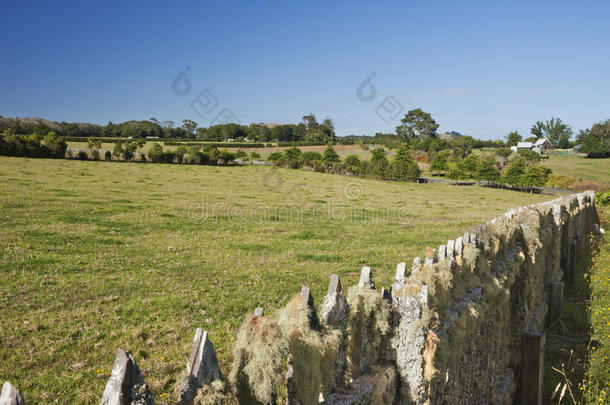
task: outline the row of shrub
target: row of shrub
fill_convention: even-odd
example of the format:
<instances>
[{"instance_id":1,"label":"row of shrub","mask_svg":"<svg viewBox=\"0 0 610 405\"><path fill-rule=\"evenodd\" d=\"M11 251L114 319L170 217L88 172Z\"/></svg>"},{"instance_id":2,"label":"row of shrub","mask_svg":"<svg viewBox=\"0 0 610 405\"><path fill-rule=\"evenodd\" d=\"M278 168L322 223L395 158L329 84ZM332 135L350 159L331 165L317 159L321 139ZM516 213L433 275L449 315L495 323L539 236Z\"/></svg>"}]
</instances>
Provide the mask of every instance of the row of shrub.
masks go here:
<instances>
[{"instance_id":1,"label":"row of shrub","mask_svg":"<svg viewBox=\"0 0 610 405\"><path fill-rule=\"evenodd\" d=\"M386 156L385 152L381 149L373 150L371 161L363 161L356 155L349 155L342 161L330 143L323 153L315 152L303 152L295 147L286 150L282 153L278 152L271 153L267 160L279 166L297 169L302 168L322 172L397 181L415 181L421 174L419 167L412 157L411 152L406 144L401 145L396 151L391 162Z\"/></svg>"},{"instance_id":2,"label":"row of shrub","mask_svg":"<svg viewBox=\"0 0 610 405\"><path fill-rule=\"evenodd\" d=\"M541 159L540 154L528 150L520 152L511 158L512 152L508 149L499 149L494 156L483 157L475 154L470 154L464 158L452 156L449 151L442 151L434 155L431 161L430 170L437 175L443 174L450 179L458 181L469 180L485 181L489 183L500 184L527 188L544 186L553 170L538 165Z\"/></svg>"},{"instance_id":3,"label":"row of shrub","mask_svg":"<svg viewBox=\"0 0 610 405\"><path fill-rule=\"evenodd\" d=\"M134 162L174 163L179 164L216 165L225 165L233 162L236 158L234 153L224 150L220 150L212 145L207 145L180 146L175 151L168 150L164 150L160 144L155 143L147 153L137 151L143 144L130 140L125 142L116 141L113 151L104 151L99 148L100 144L90 144L88 150L78 149L68 149L66 152L66 158L70 159L91 160L118 160Z\"/></svg>"},{"instance_id":4,"label":"row of shrub","mask_svg":"<svg viewBox=\"0 0 610 405\"><path fill-rule=\"evenodd\" d=\"M29 135L16 135L9 128L3 132L0 137L0 155L10 156L31 157L54 158L62 158L64 157L67 146L64 140L52 131L43 136L36 133Z\"/></svg>"},{"instance_id":5,"label":"row of shrub","mask_svg":"<svg viewBox=\"0 0 610 405\"><path fill-rule=\"evenodd\" d=\"M192 142L170 141L163 141L164 146L204 146L208 145L216 147L223 147L246 148L258 148L273 147L274 145L270 143L267 144L263 143L234 142Z\"/></svg>"}]
</instances>

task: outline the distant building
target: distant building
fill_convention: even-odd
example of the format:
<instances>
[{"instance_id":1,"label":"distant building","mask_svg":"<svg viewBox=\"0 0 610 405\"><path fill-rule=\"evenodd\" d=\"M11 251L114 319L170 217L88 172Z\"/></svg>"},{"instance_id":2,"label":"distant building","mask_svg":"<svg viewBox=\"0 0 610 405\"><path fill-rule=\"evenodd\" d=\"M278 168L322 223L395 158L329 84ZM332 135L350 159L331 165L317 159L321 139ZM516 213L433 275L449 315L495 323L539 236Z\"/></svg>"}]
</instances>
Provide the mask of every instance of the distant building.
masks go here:
<instances>
[{"instance_id":1,"label":"distant building","mask_svg":"<svg viewBox=\"0 0 610 405\"><path fill-rule=\"evenodd\" d=\"M546 138L539 138L534 144L534 148L538 148L540 153L544 153L546 150L554 148L553 144Z\"/></svg>"},{"instance_id":2,"label":"distant building","mask_svg":"<svg viewBox=\"0 0 610 405\"><path fill-rule=\"evenodd\" d=\"M535 142L518 142L517 146L512 146L510 150L517 152L520 150L532 150L541 154L550 149L554 148L552 144L548 139L544 138L540 138Z\"/></svg>"}]
</instances>

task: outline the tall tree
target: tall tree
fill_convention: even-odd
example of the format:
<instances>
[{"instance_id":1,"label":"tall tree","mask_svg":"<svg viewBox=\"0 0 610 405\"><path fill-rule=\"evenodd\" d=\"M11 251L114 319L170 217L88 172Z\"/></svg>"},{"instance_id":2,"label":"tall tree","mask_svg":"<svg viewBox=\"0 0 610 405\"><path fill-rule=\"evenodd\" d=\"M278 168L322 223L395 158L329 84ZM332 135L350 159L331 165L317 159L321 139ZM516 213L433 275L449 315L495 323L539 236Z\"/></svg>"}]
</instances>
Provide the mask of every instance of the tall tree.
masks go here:
<instances>
[{"instance_id":1,"label":"tall tree","mask_svg":"<svg viewBox=\"0 0 610 405\"><path fill-rule=\"evenodd\" d=\"M392 166L392 173L394 180L405 181L412 181L419 177L420 173L419 167L412 157L408 145L403 143L397 149L394 155Z\"/></svg>"},{"instance_id":2,"label":"tall tree","mask_svg":"<svg viewBox=\"0 0 610 405\"><path fill-rule=\"evenodd\" d=\"M341 161L338 155L335 151L332 145L332 143L328 143L326 150L324 151L322 159L324 163L329 164L337 163Z\"/></svg>"},{"instance_id":3,"label":"tall tree","mask_svg":"<svg viewBox=\"0 0 610 405\"><path fill-rule=\"evenodd\" d=\"M545 137L556 147L561 148L570 148L570 139L573 133L572 129L569 125L565 123L559 118L551 117L551 119L544 122L538 120L532 127L530 132L538 138Z\"/></svg>"},{"instance_id":4,"label":"tall tree","mask_svg":"<svg viewBox=\"0 0 610 405\"><path fill-rule=\"evenodd\" d=\"M610 119L603 122L596 123L589 129L585 130L581 130L577 138L577 142L581 147L580 151L587 153L590 158L597 158L610 157Z\"/></svg>"},{"instance_id":5,"label":"tall tree","mask_svg":"<svg viewBox=\"0 0 610 405\"><path fill-rule=\"evenodd\" d=\"M334 124L331 118L330 117L326 117L323 121L321 125L321 128L324 133L328 139L329 141L334 142L335 140L335 133L334 128L335 130Z\"/></svg>"},{"instance_id":6,"label":"tall tree","mask_svg":"<svg viewBox=\"0 0 610 405\"><path fill-rule=\"evenodd\" d=\"M401 120L401 125L396 127L396 134L406 140L409 141L417 139L421 140L429 136L434 137L439 126L435 121L430 114L418 108L408 111Z\"/></svg>"},{"instance_id":7,"label":"tall tree","mask_svg":"<svg viewBox=\"0 0 610 405\"><path fill-rule=\"evenodd\" d=\"M516 131L511 131L506 137L507 140L506 145L509 146L516 146L519 141L520 143L523 139L521 135Z\"/></svg>"},{"instance_id":8,"label":"tall tree","mask_svg":"<svg viewBox=\"0 0 610 405\"><path fill-rule=\"evenodd\" d=\"M198 124L194 121L189 119L185 119L181 122L183 123L181 127L187 134L191 136L194 135L196 129Z\"/></svg>"}]
</instances>

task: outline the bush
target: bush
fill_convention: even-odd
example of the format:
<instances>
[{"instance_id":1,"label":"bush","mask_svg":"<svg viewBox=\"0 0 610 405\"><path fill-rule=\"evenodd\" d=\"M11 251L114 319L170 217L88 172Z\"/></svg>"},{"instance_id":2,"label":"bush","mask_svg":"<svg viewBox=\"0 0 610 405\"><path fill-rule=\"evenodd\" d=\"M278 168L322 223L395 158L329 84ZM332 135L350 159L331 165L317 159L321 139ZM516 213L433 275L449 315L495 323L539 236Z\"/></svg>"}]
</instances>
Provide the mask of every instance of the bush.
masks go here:
<instances>
[{"instance_id":1,"label":"bush","mask_svg":"<svg viewBox=\"0 0 610 405\"><path fill-rule=\"evenodd\" d=\"M268 156L267 161L272 162L277 162L282 159L282 154L279 152L273 152Z\"/></svg>"},{"instance_id":2,"label":"bush","mask_svg":"<svg viewBox=\"0 0 610 405\"><path fill-rule=\"evenodd\" d=\"M261 155L259 153L255 152L251 152L250 157L253 159L260 159L261 157Z\"/></svg>"},{"instance_id":3,"label":"bush","mask_svg":"<svg viewBox=\"0 0 610 405\"><path fill-rule=\"evenodd\" d=\"M570 189L572 188L575 182L575 179L569 176L558 174L550 174L547 178L546 186L551 188Z\"/></svg>"},{"instance_id":4,"label":"bush","mask_svg":"<svg viewBox=\"0 0 610 405\"><path fill-rule=\"evenodd\" d=\"M247 159L248 156L246 152L240 149L241 150L236 151L234 154L235 159Z\"/></svg>"},{"instance_id":5,"label":"bush","mask_svg":"<svg viewBox=\"0 0 610 405\"><path fill-rule=\"evenodd\" d=\"M396 150L391 169L392 177L394 180L405 181L412 181L416 179L420 176L420 170L418 165L412 158L407 144L403 144Z\"/></svg>"},{"instance_id":6,"label":"bush","mask_svg":"<svg viewBox=\"0 0 610 405\"><path fill-rule=\"evenodd\" d=\"M322 160L325 164L329 165L340 162L339 156L338 155L334 150L332 143L328 142L327 147L322 156Z\"/></svg>"},{"instance_id":7,"label":"bush","mask_svg":"<svg viewBox=\"0 0 610 405\"><path fill-rule=\"evenodd\" d=\"M174 152L174 155L178 163L182 163L183 161L184 156L188 151L186 147L187 146L181 145L183 146L179 146Z\"/></svg>"},{"instance_id":8,"label":"bush","mask_svg":"<svg viewBox=\"0 0 610 405\"><path fill-rule=\"evenodd\" d=\"M77 155L79 160L88 160L88 156L87 152L83 150L79 150Z\"/></svg>"},{"instance_id":9,"label":"bush","mask_svg":"<svg viewBox=\"0 0 610 405\"><path fill-rule=\"evenodd\" d=\"M317 161L321 161L322 160L322 156L319 152L311 151L307 151L309 152L304 152L302 155L302 159L310 163Z\"/></svg>"},{"instance_id":10,"label":"bush","mask_svg":"<svg viewBox=\"0 0 610 405\"><path fill-rule=\"evenodd\" d=\"M610 191L605 191L607 192L600 193L596 193L595 196L595 203L600 206L604 206L606 207L610 206Z\"/></svg>"},{"instance_id":11,"label":"bush","mask_svg":"<svg viewBox=\"0 0 610 405\"><path fill-rule=\"evenodd\" d=\"M44 138L35 133L31 135L16 135L10 130L5 130L0 137L0 154L10 156L44 157L47 158L64 158L66 155L67 146L64 141L53 132L49 132Z\"/></svg>"}]
</instances>

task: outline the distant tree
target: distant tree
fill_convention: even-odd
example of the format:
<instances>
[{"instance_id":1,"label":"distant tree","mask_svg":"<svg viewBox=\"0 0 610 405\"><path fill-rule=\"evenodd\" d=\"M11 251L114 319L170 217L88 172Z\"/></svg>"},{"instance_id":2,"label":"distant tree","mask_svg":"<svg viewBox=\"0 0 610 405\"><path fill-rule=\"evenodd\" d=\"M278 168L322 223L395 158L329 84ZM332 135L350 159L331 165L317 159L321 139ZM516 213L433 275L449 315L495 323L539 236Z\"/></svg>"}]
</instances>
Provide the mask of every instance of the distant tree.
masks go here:
<instances>
[{"instance_id":1,"label":"distant tree","mask_svg":"<svg viewBox=\"0 0 610 405\"><path fill-rule=\"evenodd\" d=\"M538 121L531 127L531 133L538 138L545 137L557 148L568 148L571 146L570 139L573 134L572 128L567 124L564 123L560 118L552 117L551 119L544 122Z\"/></svg>"},{"instance_id":2,"label":"distant tree","mask_svg":"<svg viewBox=\"0 0 610 405\"><path fill-rule=\"evenodd\" d=\"M475 175L475 179L482 181L492 182L496 182L500 180L501 175L499 171L496 167L493 159L480 159Z\"/></svg>"},{"instance_id":3,"label":"distant tree","mask_svg":"<svg viewBox=\"0 0 610 405\"><path fill-rule=\"evenodd\" d=\"M306 127L307 132L318 132L319 130L319 125L316 119L316 117L312 112L308 115L302 116L303 122Z\"/></svg>"},{"instance_id":4,"label":"distant tree","mask_svg":"<svg viewBox=\"0 0 610 405\"><path fill-rule=\"evenodd\" d=\"M284 155L287 160L296 160L300 158L302 153L301 150L293 146L294 147L289 148L284 151Z\"/></svg>"},{"instance_id":5,"label":"distant tree","mask_svg":"<svg viewBox=\"0 0 610 405\"><path fill-rule=\"evenodd\" d=\"M131 140L130 140L125 143L123 151L123 156L126 162L132 160L138 147L138 145L135 141Z\"/></svg>"},{"instance_id":6,"label":"distant tree","mask_svg":"<svg viewBox=\"0 0 610 405\"><path fill-rule=\"evenodd\" d=\"M533 150L526 149L524 150L519 150L518 155L522 157L527 165L529 166L534 165L540 162L541 158L541 155Z\"/></svg>"},{"instance_id":7,"label":"distant tree","mask_svg":"<svg viewBox=\"0 0 610 405\"><path fill-rule=\"evenodd\" d=\"M455 138L450 141L449 144L450 149L452 150L454 159L464 158L469 155L474 147L474 143L475 143L473 138L469 136L460 136L462 137Z\"/></svg>"},{"instance_id":8,"label":"distant tree","mask_svg":"<svg viewBox=\"0 0 610 405\"><path fill-rule=\"evenodd\" d=\"M476 173L480 164L480 158L474 154L470 154L465 158L459 161L458 160L458 165L467 178L475 178Z\"/></svg>"},{"instance_id":9,"label":"distant tree","mask_svg":"<svg viewBox=\"0 0 610 405\"><path fill-rule=\"evenodd\" d=\"M548 172L546 168L539 166L531 166L526 168L521 176L520 181L520 185L526 187L542 187L546 183L546 179L548 175Z\"/></svg>"},{"instance_id":10,"label":"distant tree","mask_svg":"<svg viewBox=\"0 0 610 405\"><path fill-rule=\"evenodd\" d=\"M322 160L325 164L329 165L331 164L340 162L339 156L338 155L335 151L333 147L332 143L327 143L327 147L322 156Z\"/></svg>"},{"instance_id":11,"label":"distant tree","mask_svg":"<svg viewBox=\"0 0 610 405\"><path fill-rule=\"evenodd\" d=\"M331 118L327 117L323 120L323 121L321 125L321 129L328 141L333 142L335 141L335 130L334 124Z\"/></svg>"},{"instance_id":12,"label":"distant tree","mask_svg":"<svg viewBox=\"0 0 610 405\"><path fill-rule=\"evenodd\" d=\"M392 163L392 172L394 180L405 181L412 181L420 176L420 171L419 167L412 157L409 148L407 144L402 144L396 151Z\"/></svg>"},{"instance_id":13,"label":"distant tree","mask_svg":"<svg viewBox=\"0 0 610 405\"><path fill-rule=\"evenodd\" d=\"M515 146L524 139L522 137L517 131L511 131L506 137L507 140L506 143L507 146Z\"/></svg>"},{"instance_id":14,"label":"distant tree","mask_svg":"<svg viewBox=\"0 0 610 405\"><path fill-rule=\"evenodd\" d=\"M234 154L229 151L225 150L220 150L218 153L218 158L222 165L223 164L227 164L235 159L235 158Z\"/></svg>"},{"instance_id":15,"label":"distant tree","mask_svg":"<svg viewBox=\"0 0 610 405\"><path fill-rule=\"evenodd\" d=\"M421 140L429 136L434 137L436 136L436 131L439 126L434 120L430 114L418 108L408 111L401 120L401 125L396 127L396 134L403 139L409 141L417 139Z\"/></svg>"},{"instance_id":16,"label":"distant tree","mask_svg":"<svg viewBox=\"0 0 610 405\"><path fill-rule=\"evenodd\" d=\"M464 171L459 165L456 165L450 169L447 173L448 178L456 181L456 184L459 184L459 181L467 178L467 174Z\"/></svg>"},{"instance_id":17,"label":"distant tree","mask_svg":"<svg viewBox=\"0 0 610 405\"><path fill-rule=\"evenodd\" d=\"M441 174L439 173L445 172L449 169L448 162L447 151L441 151L436 154L431 161L430 170L436 174Z\"/></svg>"},{"instance_id":18,"label":"distant tree","mask_svg":"<svg viewBox=\"0 0 610 405\"><path fill-rule=\"evenodd\" d=\"M159 144L158 143L154 143L151 147L148 152L148 159L152 161L153 162L160 162L164 161L164 156L163 147Z\"/></svg>"},{"instance_id":19,"label":"distant tree","mask_svg":"<svg viewBox=\"0 0 610 405\"><path fill-rule=\"evenodd\" d=\"M516 185L521 185L521 177L524 173L526 168L525 161L526 160L522 157L519 156L514 158L510 161L509 165L503 177L504 183L515 186Z\"/></svg>"},{"instance_id":20,"label":"distant tree","mask_svg":"<svg viewBox=\"0 0 610 405\"><path fill-rule=\"evenodd\" d=\"M345 158L344 163L347 166L359 166L360 164L360 160L358 156L356 155L350 155Z\"/></svg>"},{"instance_id":21,"label":"distant tree","mask_svg":"<svg viewBox=\"0 0 610 405\"><path fill-rule=\"evenodd\" d=\"M194 121L189 119L183 119L181 128L189 135L194 135L196 129L198 124Z\"/></svg>"},{"instance_id":22,"label":"distant tree","mask_svg":"<svg viewBox=\"0 0 610 405\"><path fill-rule=\"evenodd\" d=\"M101 148L102 143L101 141L91 137L87 139L87 145L90 150L99 149Z\"/></svg>"},{"instance_id":23,"label":"distant tree","mask_svg":"<svg viewBox=\"0 0 610 405\"><path fill-rule=\"evenodd\" d=\"M381 148L376 148L378 149L374 149L371 153L371 160L372 162L385 161L387 164L387 158L383 149Z\"/></svg>"},{"instance_id":24,"label":"distant tree","mask_svg":"<svg viewBox=\"0 0 610 405\"><path fill-rule=\"evenodd\" d=\"M318 152L313 151L303 152L302 157L303 159L309 162L314 162L323 160L322 159L322 155Z\"/></svg>"},{"instance_id":25,"label":"distant tree","mask_svg":"<svg viewBox=\"0 0 610 405\"><path fill-rule=\"evenodd\" d=\"M188 153L186 146L180 146L174 151L174 155L178 163L182 163L183 161L184 156Z\"/></svg>"},{"instance_id":26,"label":"distant tree","mask_svg":"<svg viewBox=\"0 0 610 405\"><path fill-rule=\"evenodd\" d=\"M248 156L246 152L241 149L240 149L234 153L235 158L238 159L247 159Z\"/></svg>"},{"instance_id":27,"label":"distant tree","mask_svg":"<svg viewBox=\"0 0 610 405\"><path fill-rule=\"evenodd\" d=\"M282 159L282 154L279 152L273 152L271 153L270 153L267 159L267 161L272 162L277 162Z\"/></svg>"},{"instance_id":28,"label":"distant tree","mask_svg":"<svg viewBox=\"0 0 610 405\"><path fill-rule=\"evenodd\" d=\"M114 148L112 154L116 159L120 159L124 152L123 145L121 141L116 141L114 145Z\"/></svg>"},{"instance_id":29,"label":"distant tree","mask_svg":"<svg viewBox=\"0 0 610 405\"><path fill-rule=\"evenodd\" d=\"M512 152L509 148L502 148L497 150L496 149L495 156L496 158L500 164L502 170L505 168L508 162L508 159Z\"/></svg>"},{"instance_id":30,"label":"distant tree","mask_svg":"<svg viewBox=\"0 0 610 405\"><path fill-rule=\"evenodd\" d=\"M610 119L605 121L594 124L590 129L581 130L576 141L580 146L580 151L587 154L588 157L593 158L597 158L610 157Z\"/></svg>"}]
</instances>

